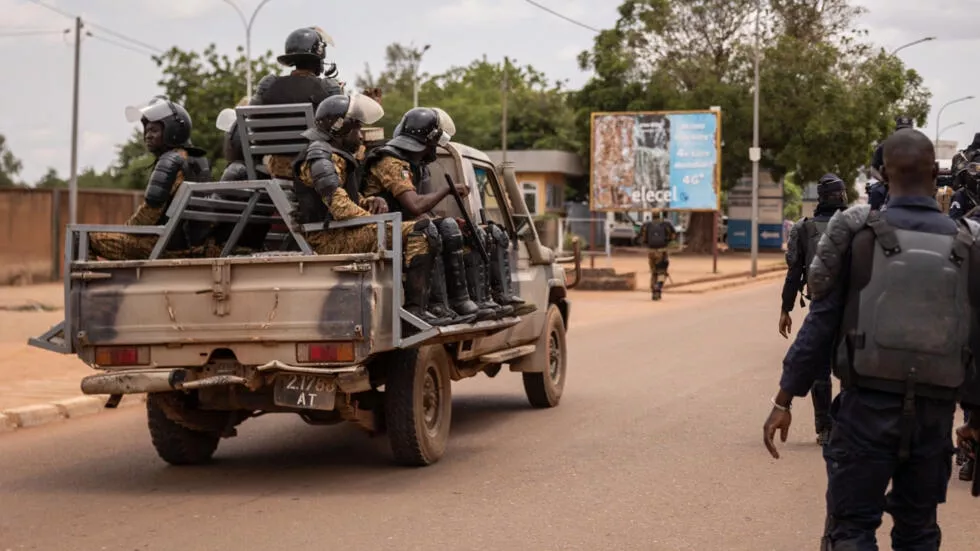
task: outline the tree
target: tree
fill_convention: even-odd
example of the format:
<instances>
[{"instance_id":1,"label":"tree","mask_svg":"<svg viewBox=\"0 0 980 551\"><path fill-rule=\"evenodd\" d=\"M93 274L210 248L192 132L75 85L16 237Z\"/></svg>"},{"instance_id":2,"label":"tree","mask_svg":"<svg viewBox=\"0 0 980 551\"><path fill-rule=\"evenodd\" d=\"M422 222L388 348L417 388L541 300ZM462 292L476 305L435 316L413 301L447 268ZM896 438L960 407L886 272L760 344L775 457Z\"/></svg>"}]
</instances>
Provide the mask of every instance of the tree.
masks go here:
<instances>
[{"instance_id":1,"label":"tree","mask_svg":"<svg viewBox=\"0 0 980 551\"><path fill-rule=\"evenodd\" d=\"M760 164L778 179L792 170L801 184L815 180L824 172L835 172L853 187L853 179L870 157L875 140L887 134L895 114L900 111L923 123L928 110L929 92L923 88L921 77L904 67L900 60L864 41L865 35L855 29L855 18L864 11L845 0L768 0L761 18L760 43L760 146L764 153ZM731 188L751 168L747 153L752 141L752 119L755 0L624 0L616 26L599 34L591 50L580 55L580 65L596 74L573 98L583 145L588 143L589 113L596 111L703 109L716 104L722 107L722 189ZM692 250L710 250L711 216L697 213L691 216L690 242Z\"/></svg>"},{"instance_id":2,"label":"tree","mask_svg":"<svg viewBox=\"0 0 980 551\"><path fill-rule=\"evenodd\" d=\"M0 188L9 187L19 187L20 185L16 179L23 167L22 163L7 146L5 136L0 133Z\"/></svg>"},{"instance_id":3,"label":"tree","mask_svg":"<svg viewBox=\"0 0 980 551\"><path fill-rule=\"evenodd\" d=\"M46 172L36 183L34 187L40 189L64 188L68 187L68 182L59 177L59 176L55 168L49 167Z\"/></svg>"}]
</instances>

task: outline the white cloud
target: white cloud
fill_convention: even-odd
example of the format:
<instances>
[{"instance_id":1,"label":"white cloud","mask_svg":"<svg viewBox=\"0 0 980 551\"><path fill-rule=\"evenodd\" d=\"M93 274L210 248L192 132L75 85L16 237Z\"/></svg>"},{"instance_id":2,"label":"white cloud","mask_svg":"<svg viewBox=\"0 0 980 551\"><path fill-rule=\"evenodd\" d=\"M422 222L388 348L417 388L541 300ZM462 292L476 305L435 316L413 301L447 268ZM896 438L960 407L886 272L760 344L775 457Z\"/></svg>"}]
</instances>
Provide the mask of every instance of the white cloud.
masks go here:
<instances>
[{"instance_id":1,"label":"white cloud","mask_svg":"<svg viewBox=\"0 0 980 551\"><path fill-rule=\"evenodd\" d=\"M230 17L239 18L233 9L222 1L216 0L168 0L164 2L151 0L138 2L140 6L139 11L152 17L168 20L182 20L197 19L207 15L215 15L219 13L225 13ZM257 3L240 0L233 1L241 11L245 13L246 18L250 17Z\"/></svg>"},{"instance_id":2,"label":"white cloud","mask_svg":"<svg viewBox=\"0 0 980 551\"><path fill-rule=\"evenodd\" d=\"M527 19L535 15L533 7L522 0L458 0L454 3L448 3L433 10L432 15L441 23L452 25L469 24L486 25L517 21Z\"/></svg>"}]
</instances>

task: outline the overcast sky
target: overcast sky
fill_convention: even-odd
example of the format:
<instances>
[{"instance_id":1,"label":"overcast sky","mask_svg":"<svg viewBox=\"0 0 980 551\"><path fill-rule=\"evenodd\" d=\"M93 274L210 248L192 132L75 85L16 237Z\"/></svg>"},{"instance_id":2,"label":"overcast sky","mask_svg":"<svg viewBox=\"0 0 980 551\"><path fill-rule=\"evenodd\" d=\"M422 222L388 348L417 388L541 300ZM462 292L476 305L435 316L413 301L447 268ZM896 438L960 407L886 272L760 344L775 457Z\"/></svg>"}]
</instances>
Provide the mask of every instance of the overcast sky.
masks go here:
<instances>
[{"instance_id":1,"label":"overcast sky","mask_svg":"<svg viewBox=\"0 0 980 551\"><path fill-rule=\"evenodd\" d=\"M453 65L463 65L481 56L501 60L506 54L576 88L590 77L577 69L576 54L590 47L595 34L520 0L374 0L362 2L323 0L272 0L260 11L253 28L253 52L279 51L287 34L298 27L319 25L333 37L337 47L328 49L328 57L339 65L341 79L352 83L368 62L376 73L382 66L385 47L392 42L432 44L421 63L422 72L438 73ZM71 36L56 33L72 26L71 20L24 0L0 0L0 75L0 129L11 149L25 162L21 177L33 183L51 166L66 178L69 168L73 47ZM963 69L980 45L980 37L966 21L975 20L971 6L978 0L860 0L871 12L863 19L878 44L890 49L932 34L940 39L902 50L899 57L922 74L933 93L934 108L924 132L934 137L936 112L943 103L973 93L980 84L980 73ZM83 39L80 111L79 168L93 166L101 170L115 159L114 146L126 138L134 126L124 121L124 107L160 93L156 85L160 73L148 53L134 52L104 40L128 44L98 28L89 29L96 37ZM162 50L176 43L185 49L201 50L213 41L221 51L230 53L244 41L244 26L235 11L221 0L44 0L51 5ZM615 24L618 0L535 0L591 27L607 28ZM943 127L961 121L966 124L947 131L942 138L958 140L962 148L980 128L980 99L947 107L941 121ZM260 0L234 0L249 17ZM55 31L45 35L2 36L27 30ZM214 124L214 120L194 121L195 126Z\"/></svg>"}]
</instances>

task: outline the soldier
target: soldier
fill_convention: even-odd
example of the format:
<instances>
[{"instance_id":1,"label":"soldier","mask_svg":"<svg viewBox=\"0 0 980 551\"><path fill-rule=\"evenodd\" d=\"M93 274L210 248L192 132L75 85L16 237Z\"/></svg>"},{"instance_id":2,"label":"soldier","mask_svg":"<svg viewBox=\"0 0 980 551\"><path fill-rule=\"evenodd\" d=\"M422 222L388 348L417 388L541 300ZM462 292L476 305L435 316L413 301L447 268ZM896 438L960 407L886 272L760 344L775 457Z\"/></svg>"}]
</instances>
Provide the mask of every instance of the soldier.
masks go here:
<instances>
[{"instance_id":1,"label":"soldier","mask_svg":"<svg viewBox=\"0 0 980 551\"><path fill-rule=\"evenodd\" d=\"M980 160L980 151L973 151L965 150L960 152L954 157L951 171L953 175L953 186L956 190L950 203L949 216L955 220L964 217L975 218L980 217L980 211L977 207L980 196Z\"/></svg>"},{"instance_id":2,"label":"soldier","mask_svg":"<svg viewBox=\"0 0 980 551\"><path fill-rule=\"evenodd\" d=\"M878 212L863 204L834 215L822 237L807 277L813 300L810 311L783 362L783 375L764 429L764 442L774 459L780 456L773 443L777 429L785 443L791 425L791 398L805 395L834 357L834 372L841 380L841 391L834 401L834 428L823 450L828 473L827 507L828 517L821 549L877 550L875 535L885 510L893 516L892 545L894 549L938 549L941 537L936 508L946 495L952 463L953 420L957 398L965 410L980 410L980 387L968 364L971 330L980 295L976 274L970 274L980 252L980 225L970 220L954 221L940 213L933 196L936 176L934 147L930 138L912 129L903 129L890 136L884 144L883 175L889 183L891 195L888 211ZM936 292L935 276L939 273L948 292ZM976 438L976 430L957 430L964 439Z\"/></svg>"},{"instance_id":3,"label":"soldier","mask_svg":"<svg viewBox=\"0 0 980 551\"><path fill-rule=\"evenodd\" d=\"M343 89L334 77L336 68L332 63L325 78L319 77L325 71L325 49L332 41L323 30L317 27L296 29L287 36L285 43L285 53L277 58L280 64L296 68L290 74L285 76L267 75L260 80L250 101L250 105L269 105L310 103L314 109L326 98L334 95L343 94ZM265 155L263 162L271 175L277 178L292 179L291 167L292 157L287 155Z\"/></svg>"},{"instance_id":4,"label":"soldier","mask_svg":"<svg viewBox=\"0 0 980 551\"><path fill-rule=\"evenodd\" d=\"M868 187L868 200L872 210L885 210L887 204L888 194L888 184L882 176L883 156L883 143L880 143L874 151L871 164L872 174L877 181ZM914 123L911 118L904 116L900 116L895 119L896 125L896 132L900 130L913 128Z\"/></svg>"},{"instance_id":5,"label":"soldier","mask_svg":"<svg viewBox=\"0 0 980 551\"><path fill-rule=\"evenodd\" d=\"M387 144L371 151L365 161L366 175L363 185L363 195L383 198L391 211L401 212L406 219L428 216L431 210L452 191L448 186L440 186L438 191L423 195L417 194L417 188L430 177L427 165L437 159L437 147L448 143L455 131L452 119L442 109L422 107L410 110L404 115ZM482 308L470 299L471 290L467 284L465 265L464 238L458 222L452 218L432 218L445 246L443 257L436 259L436 265L444 265L452 309L458 316L472 320L484 313L489 302ZM491 287L494 301L501 306L513 306L515 316L531 312L535 307L509 294L509 268L505 252L494 249L491 255ZM437 279L433 288L435 304L444 303L439 296L445 292ZM469 193L468 186L456 183L456 189L462 198ZM487 231L492 237L499 236L500 231L492 227ZM479 294L478 290L472 289L473 294Z\"/></svg>"},{"instance_id":6,"label":"soldier","mask_svg":"<svg viewBox=\"0 0 980 551\"><path fill-rule=\"evenodd\" d=\"M149 226L167 224L166 212L173 198L184 181L200 181L207 176L201 172L206 163L190 162L188 153L192 124L190 116L181 105L162 98L155 98L149 104L139 109L133 108L127 109L127 115L139 114L144 130L144 141L148 149L155 157L155 163L147 185L143 202L125 224L133 226ZM159 237L155 235L134 235L118 233L92 233L90 237L90 248L95 255L108 260L135 260L148 258ZM204 240L207 236L186 223L173 236L162 256L171 257L208 255L214 252L209 251Z\"/></svg>"},{"instance_id":7,"label":"soldier","mask_svg":"<svg viewBox=\"0 0 980 551\"><path fill-rule=\"evenodd\" d=\"M648 221L642 226L639 234L634 238L634 242L648 248L648 261L651 274L651 285L652 300L657 301L661 300L662 289L668 275L669 259L667 248L670 242L676 238L677 231L667 218L656 221Z\"/></svg>"},{"instance_id":8,"label":"soldier","mask_svg":"<svg viewBox=\"0 0 980 551\"><path fill-rule=\"evenodd\" d=\"M353 155L361 143L361 124L373 124L384 115L381 106L366 96L333 96L319 105L316 114L316 128L308 130L303 135L311 141L308 148L298 156L293 166L293 172L297 175L295 188L299 205L299 222L304 223L325 222L326 230L309 234L307 239L318 254L368 253L377 251L377 230L371 225L349 228L329 229L330 221L341 221L387 211L387 204L379 197L359 197L359 166ZM442 243L438 232L429 219L402 222L403 256L405 275L405 309L431 325L442 326L457 322L453 318L436 314L428 303L434 276L434 260L439 255ZM393 238L390 226L386 229L388 243Z\"/></svg>"},{"instance_id":9,"label":"soldier","mask_svg":"<svg viewBox=\"0 0 980 551\"><path fill-rule=\"evenodd\" d=\"M805 217L792 226L789 237L786 258L788 269L782 292L782 303L779 321L779 333L787 339L792 326L791 314L797 294L802 294L807 283L807 269L812 261L817 249L817 244L829 221L834 214L847 208L846 187L843 181L834 174L825 174L818 182L818 202L813 218ZM823 445L827 442L832 426L830 411L832 392L830 365L828 364L826 372L815 381L810 390L813 404L818 445Z\"/></svg>"}]
</instances>

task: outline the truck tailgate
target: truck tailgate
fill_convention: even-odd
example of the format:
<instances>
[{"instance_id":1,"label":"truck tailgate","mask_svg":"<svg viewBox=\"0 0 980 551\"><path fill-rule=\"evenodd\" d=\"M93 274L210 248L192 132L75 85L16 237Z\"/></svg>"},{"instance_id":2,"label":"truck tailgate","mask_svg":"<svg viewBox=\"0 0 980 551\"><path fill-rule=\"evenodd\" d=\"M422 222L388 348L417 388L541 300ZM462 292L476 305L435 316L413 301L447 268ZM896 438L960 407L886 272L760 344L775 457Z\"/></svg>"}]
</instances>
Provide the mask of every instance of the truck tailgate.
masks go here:
<instances>
[{"instance_id":1,"label":"truck tailgate","mask_svg":"<svg viewBox=\"0 0 980 551\"><path fill-rule=\"evenodd\" d=\"M301 260L277 258L273 261L257 262L251 258L228 258L197 261L153 261L134 267L117 263L87 264L85 279L72 281L70 293L73 336L84 346L112 344L173 344L214 342L315 341L338 339L351 340L362 336L364 317L373 310L376 300L371 274L373 263L359 263L358 270L346 271L338 267L351 263L306 258Z\"/></svg>"}]
</instances>

